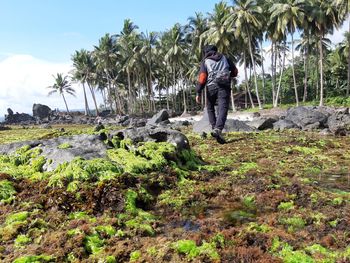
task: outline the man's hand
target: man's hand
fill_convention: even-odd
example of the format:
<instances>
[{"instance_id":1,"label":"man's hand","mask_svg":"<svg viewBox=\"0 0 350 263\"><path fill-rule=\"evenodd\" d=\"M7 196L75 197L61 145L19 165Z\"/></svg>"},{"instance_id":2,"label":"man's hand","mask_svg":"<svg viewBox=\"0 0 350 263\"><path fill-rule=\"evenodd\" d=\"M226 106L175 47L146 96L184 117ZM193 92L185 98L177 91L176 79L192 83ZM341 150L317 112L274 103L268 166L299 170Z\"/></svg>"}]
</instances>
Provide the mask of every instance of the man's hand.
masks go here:
<instances>
[{"instance_id":1,"label":"man's hand","mask_svg":"<svg viewBox=\"0 0 350 263\"><path fill-rule=\"evenodd\" d=\"M196 96L196 102L197 104L201 104L201 96L197 95Z\"/></svg>"}]
</instances>

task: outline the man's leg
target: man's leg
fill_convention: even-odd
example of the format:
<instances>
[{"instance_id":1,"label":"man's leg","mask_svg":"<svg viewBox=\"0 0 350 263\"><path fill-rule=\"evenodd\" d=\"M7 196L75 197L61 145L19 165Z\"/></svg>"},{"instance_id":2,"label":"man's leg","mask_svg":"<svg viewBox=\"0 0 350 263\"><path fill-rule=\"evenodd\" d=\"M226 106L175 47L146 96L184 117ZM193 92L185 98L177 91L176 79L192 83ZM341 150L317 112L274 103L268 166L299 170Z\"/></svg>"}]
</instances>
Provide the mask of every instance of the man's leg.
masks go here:
<instances>
[{"instance_id":1,"label":"man's leg","mask_svg":"<svg viewBox=\"0 0 350 263\"><path fill-rule=\"evenodd\" d=\"M218 89L208 89L207 94L207 114L208 112L209 121L213 129L215 127L217 120L215 112L215 106L217 98L217 95Z\"/></svg>"},{"instance_id":2,"label":"man's leg","mask_svg":"<svg viewBox=\"0 0 350 263\"><path fill-rule=\"evenodd\" d=\"M218 90L218 114L215 126L215 128L220 130L221 131L223 130L227 117L229 107L230 95L230 89L228 88L223 88L223 87Z\"/></svg>"}]
</instances>

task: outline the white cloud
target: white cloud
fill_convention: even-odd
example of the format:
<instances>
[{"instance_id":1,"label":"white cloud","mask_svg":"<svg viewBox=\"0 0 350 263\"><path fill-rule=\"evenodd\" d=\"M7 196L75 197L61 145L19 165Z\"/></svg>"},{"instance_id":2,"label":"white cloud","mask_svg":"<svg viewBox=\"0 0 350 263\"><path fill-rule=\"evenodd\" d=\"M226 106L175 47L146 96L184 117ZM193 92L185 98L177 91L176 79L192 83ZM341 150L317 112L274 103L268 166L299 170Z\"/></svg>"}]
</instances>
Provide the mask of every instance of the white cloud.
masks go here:
<instances>
[{"instance_id":1,"label":"white cloud","mask_svg":"<svg viewBox=\"0 0 350 263\"><path fill-rule=\"evenodd\" d=\"M343 41L344 39L344 34L348 29L349 31L349 20L350 18L348 18L339 29L334 30L333 34L331 35L327 35L327 39L328 37L332 42L333 45L335 45Z\"/></svg>"},{"instance_id":2,"label":"white cloud","mask_svg":"<svg viewBox=\"0 0 350 263\"><path fill-rule=\"evenodd\" d=\"M29 55L11 55L0 61L0 116L7 114L6 109L10 108L15 112L23 112L31 114L33 103L37 103L44 104L53 109L58 108L64 110L65 108L62 98L57 93L49 97L47 95L50 90L46 88L54 83L54 79L53 75L60 73L67 74L71 69L71 63L55 63L35 58ZM73 85L76 91L76 97L66 95L69 109L84 109L83 93L82 88L77 85ZM89 103L91 109L93 105L91 100Z\"/></svg>"}]
</instances>

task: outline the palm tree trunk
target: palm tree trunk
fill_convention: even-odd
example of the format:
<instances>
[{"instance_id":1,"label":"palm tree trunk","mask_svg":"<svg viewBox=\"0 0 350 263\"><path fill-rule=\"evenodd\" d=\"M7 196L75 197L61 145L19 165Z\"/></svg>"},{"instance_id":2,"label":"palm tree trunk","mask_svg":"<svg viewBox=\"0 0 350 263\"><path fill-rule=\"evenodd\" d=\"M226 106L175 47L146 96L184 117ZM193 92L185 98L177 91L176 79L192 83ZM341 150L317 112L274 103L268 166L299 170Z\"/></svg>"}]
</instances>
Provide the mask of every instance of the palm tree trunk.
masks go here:
<instances>
[{"instance_id":1,"label":"palm tree trunk","mask_svg":"<svg viewBox=\"0 0 350 263\"><path fill-rule=\"evenodd\" d=\"M257 79L256 66L254 57L252 48L250 32L248 28L247 33L248 31L248 41L251 60L253 67L254 78L255 90L258 102L259 109L262 109L262 105L261 104L259 95Z\"/></svg>"},{"instance_id":2,"label":"palm tree trunk","mask_svg":"<svg viewBox=\"0 0 350 263\"><path fill-rule=\"evenodd\" d=\"M306 54L304 56L304 87L303 102L306 102L308 94L308 77L309 59L309 47L308 45L305 51ZM308 37L309 39L309 36Z\"/></svg>"},{"instance_id":3,"label":"palm tree trunk","mask_svg":"<svg viewBox=\"0 0 350 263\"><path fill-rule=\"evenodd\" d=\"M129 100L128 111L129 113L133 113L133 101L131 87L131 78L130 74L129 69L127 69L127 73L128 85L128 91L129 97L128 102Z\"/></svg>"},{"instance_id":4,"label":"palm tree trunk","mask_svg":"<svg viewBox=\"0 0 350 263\"><path fill-rule=\"evenodd\" d=\"M282 65L280 69L280 76L275 98L273 99L274 103L273 101L273 107L275 107L275 109L278 105L278 102L279 96L281 85L283 73L285 64L286 52L286 48L284 48L283 57Z\"/></svg>"},{"instance_id":5,"label":"palm tree trunk","mask_svg":"<svg viewBox=\"0 0 350 263\"><path fill-rule=\"evenodd\" d=\"M296 102L296 106L299 106L299 101L297 88L296 81L295 71L294 64L294 35L292 32L291 36L292 46L292 69L293 79L295 95Z\"/></svg>"},{"instance_id":6,"label":"palm tree trunk","mask_svg":"<svg viewBox=\"0 0 350 263\"><path fill-rule=\"evenodd\" d=\"M320 59L319 64L320 62L320 101L319 106L323 106L324 102L324 90L323 73L323 46L322 41L323 37L323 33L322 32L319 42Z\"/></svg>"},{"instance_id":7,"label":"palm tree trunk","mask_svg":"<svg viewBox=\"0 0 350 263\"><path fill-rule=\"evenodd\" d=\"M85 107L85 115L90 115L90 112L88 104L86 92L85 87L84 81L82 84L83 86L84 99Z\"/></svg>"},{"instance_id":8,"label":"palm tree trunk","mask_svg":"<svg viewBox=\"0 0 350 263\"><path fill-rule=\"evenodd\" d=\"M64 94L62 92L62 95L66 108L68 114L70 114L67 104Z\"/></svg>"},{"instance_id":9,"label":"palm tree trunk","mask_svg":"<svg viewBox=\"0 0 350 263\"><path fill-rule=\"evenodd\" d=\"M184 109L183 114L186 114L187 113L187 109L186 94L185 88L186 84L185 86L184 83L183 84L183 90L182 88L183 92L183 99ZM183 82L183 78L182 81Z\"/></svg>"},{"instance_id":10,"label":"palm tree trunk","mask_svg":"<svg viewBox=\"0 0 350 263\"><path fill-rule=\"evenodd\" d=\"M95 107L97 117L99 114L99 112L96 99L95 93L93 89L89 83L88 84L88 85L91 95L92 96Z\"/></svg>"},{"instance_id":11,"label":"palm tree trunk","mask_svg":"<svg viewBox=\"0 0 350 263\"><path fill-rule=\"evenodd\" d=\"M263 100L263 104L267 103L266 102L265 85L265 78L264 61L264 50L262 44L262 39L260 39L260 45L262 60L262 65L261 63L262 69L262 84Z\"/></svg>"},{"instance_id":12,"label":"palm tree trunk","mask_svg":"<svg viewBox=\"0 0 350 263\"><path fill-rule=\"evenodd\" d=\"M230 92L231 97L232 109L233 112L236 112L236 108L235 106L233 93L234 87L234 83L235 82L231 81L231 94Z\"/></svg>"},{"instance_id":13,"label":"palm tree trunk","mask_svg":"<svg viewBox=\"0 0 350 263\"><path fill-rule=\"evenodd\" d=\"M349 97L350 93L350 20L349 18L349 23L348 44L348 67L347 78L347 82L346 97ZM348 10L349 12L349 9Z\"/></svg>"},{"instance_id":14,"label":"palm tree trunk","mask_svg":"<svg viewBox=\"0 0 350 263\"><path fill-rule=\"evenodd\" d=\"M271 63L272 81L272 98L274 104L274 100L276 91L276 69L275 56L277 56L276 45L276 44L273 40L271 48Z\"/></svg>"},{"instance_id":15,"label":"palm tree trunk","mask_svg":"<svg viewBox=\"0 0 350 263\"><path fill-rule=\"evenodd\" d=\"M247 74L246 59L246 55L244 51L244 67L245 77L246 89L246 93L248 93L252 108L255 108L254 102L253 102L251 94L249 88L248 78Z\"/></svg>"}]
</instances>

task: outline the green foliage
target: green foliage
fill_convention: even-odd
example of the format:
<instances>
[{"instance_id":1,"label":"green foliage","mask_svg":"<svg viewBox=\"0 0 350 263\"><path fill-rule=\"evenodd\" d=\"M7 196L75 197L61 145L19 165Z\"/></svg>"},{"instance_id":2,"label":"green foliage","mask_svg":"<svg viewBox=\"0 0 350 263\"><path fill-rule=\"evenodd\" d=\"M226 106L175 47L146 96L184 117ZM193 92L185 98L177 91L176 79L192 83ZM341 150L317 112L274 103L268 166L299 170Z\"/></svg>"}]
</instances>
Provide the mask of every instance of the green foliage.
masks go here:
<instances>
[{"instance_id":1,"label":"green foliage","mask_svg":"<svg viewBox=\"0 0 350 263\"><path fill-rule=\"evenodd\" d=\"M22 247L27 244L31 242L31 238L26 235L18 235L15 240L15 246L18 247Z\"/></svg>"},{"instance_id":2,"label":"green foliage","mask_svg":"<svg viewBox=\"0 0 350 263\"><path fill-rule=\"evenodd\" d=\"M73 146L68 143L63 143L57 147L59 148L57 149L66 149L73 148L71 147Z\"/></svg>"},{"instance_id":3,"label":"green foliage","mask_svg":"<svg viewBox=\"0 0 350 263\"><path fill-rule=\"evenodd\" d=\"M40 256L25 256L18 258L13 261L13 263L37 263L54 262L55 260L56 259L52 256L42 255L38 255Z\"/></svg>"},{"instance_id":4,"label":"green foliage","mask_svg":"<svg viewBox=\"0 0 350 263\"><path fill-rule=\"evenodd\" d=\"M1 180L0 183L0 203L2 202L6 203L10 203L14 198L15 194L17 193L13 185L13 183L7 180Z\"/></svg>"},{"instance_id":5,"label":"green foliage","mask_svg":"<svg viewBox=\"0 0 350 263\"><path fill-rule=\"evenodd\" d=\"M103 250L104 242L104 240L97 234L91 234L93 235L89 235L85 236L83 243L84 243L84 246L87 252L91 254L97 254Z\"/></svg>"},{"instance_id":6,"label":"green foliage","mask_svg":"<svg viewBox=\"0 0 350 263\"><path fill-rule=\"evenodd\" d=\"M134 262L138 261L141 257L142 253L141 255L141 251L137 250L132 252L131 251L130 258L130 262Z\"/></svg>"},{"instance_id":7,"label":"green foliage","mask_svg":"<svg viewBox=\"0 0 350 263\"><path fill-rule=\"evenodd\" d=\"M43 150L37 147L32 149L28 145L22 147L18 149L13 153L8 155L0 155L0 170L5 173L10 174L12 177L17 178L30 177L38 173L42 172L42 168L46 161L46 160L43 156L39 156Z\"/></svg>"},{"instance_id":8,"label":"green foliage","mask_svg":"<svg viewBox=\"0 0 350 263\"><path fill-rule=\"evenodd\" d=\"M299 216L294 216L287 218L283 218L279 220L282 224L288 226L288 231L290 232L294 232L297 230L299 230L305 227L306 221L305 223L304 219Z\"/></svg>"},{"instance_id":9,"label":"green foliage","mask_svg":"<svg viewBox=\"0 0 350 263\"><path fill-rule=\"evenodd\" d=\"M11 214L8 216L7 217L5 223L6 224L8 225L19 222L25 222L29 215L29 212L25 211L22 212L18 212L18 213Z\"/></svg>"},{"instance_id":10,"label":"green foliage","mask_svg":"<svg viewBox=\"0 0 350 263\"><path fill-rule=\"evenodd\" d=\"M262 233L267 233L271 231L271 227L267 226L269 225L263 224L259 224L255 222L252 222L248 224L247 231L254 231Z\"/></svg>"},{"instance_id":11,"label":"green foliage","mask_svg":"<svg viewBox=\"0 0 350 263\"><path fill-rule=\"evenodd\" d=\"M117 232L116 230L113 226L109 225L104 226L100 225L100 226L95 227L95 230L100 234L104 234L109 236L110 237L114 236L114 234L115 236Z\"/></svg>"},{"instance_id":12,"label":"green foliage","mask_svg":"<svg viewBox=\"0 0 350 263\"><path fill-rule=\"evenodd\" d=\"M67 162L59 165L52 174L49 178L48 186L63 187L66 183L69 187L69 190L72 191L76 190L79 183L77 182L86 182L84 181L94 182L113 179L121 174L121 169L113 163L107 160L99 158L91 160L85 160L81 158L77 158L72 161L68 163ZM69 184L74 181L74 184Z\"/></svg>"},{"instance_id":13,"label":"green foliage","mask_svg":"<svg viewBox=\"0 0 350 263\"><path fill-rule=\"evenodd\" d=\"M287 202L282 202L278 205L278 209L281 210L287 211L290 210L294 209L294 203L292 199L291 201Z\"/></svg>"},{"instance_id":14,"label":"green foliage","mask_svg":"<svg viewBox=\"0 0 350 263\"><path fill-rule=\"evenodd\" d=\"M241 163L241 165L238 170L232 172L232 174L236 176L237 175L243 176L248 172L252 170L254 170L258 168L258 167L257 163L253 162L245 162Z\"/></svg>"},{"instance_id":15,"label":"green foliage","mask_svg":"<svg viewBox=\"0 0 350 263\"><path fill-rule=\"evenodd\" d=\"M183 179L178 183L176 188L174 189L170 189L165 191L158 196L159 203L165 205L169 205L177 209L179 209L188 202L190 196L194 193L195 189L195 181L190 180L186 179Z\"/></svg>"},{"instance_id":16,"label":"green foliage","mask_svg":"<svg viewBox=\"0 0 350 263\"><path fill-rule=\"evenodd\" d=\"M194 241L192 240L181 240L177 241L172 244L173 247L177 252L181 254L185 254L189 260L196 258L201 255L205 255L209 257L212 260L220 260L220 257L216 249L215 243L214 242L208 243L204 241L202 245L198 247Z\"/></svg>"}]
</instances>

